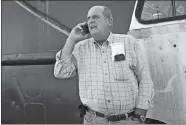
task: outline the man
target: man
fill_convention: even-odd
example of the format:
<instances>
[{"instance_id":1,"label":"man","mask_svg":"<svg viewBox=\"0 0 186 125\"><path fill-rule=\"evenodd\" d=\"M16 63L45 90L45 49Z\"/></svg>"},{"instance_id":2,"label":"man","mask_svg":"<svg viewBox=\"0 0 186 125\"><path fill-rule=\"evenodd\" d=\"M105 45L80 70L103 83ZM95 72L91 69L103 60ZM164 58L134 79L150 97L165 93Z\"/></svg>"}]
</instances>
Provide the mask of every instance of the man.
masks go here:
<instances>
[{"instance_id":1,"label":"man","mask_svg":"<svg viewBox=\"0 0 186 125\"><path fill-rule=\"evenodd\" d=\"M69 36L66 41L64 48L56 54L56 62L54 70L54 74L56 78L68 78L76 75L77 71L79 76L79 92L81 101L83 105L83 109L87 109L84 115L84 123L91 123L95 124L106 123L128 123L132 124L137 123L143 123L145 120L146 113L152 101L153 90L153 85L152 81L150 77L149 70L147 64L141 54L141 51L139 45L135 39L131 35L114 34L111 32L113 24L113 20L111 12L109 8L104 6L93 6L89 11L87 15L87 22L90 34L84 34L82 27L85 23L79 24L73 28Z\"/></svg>"}]
</instances>

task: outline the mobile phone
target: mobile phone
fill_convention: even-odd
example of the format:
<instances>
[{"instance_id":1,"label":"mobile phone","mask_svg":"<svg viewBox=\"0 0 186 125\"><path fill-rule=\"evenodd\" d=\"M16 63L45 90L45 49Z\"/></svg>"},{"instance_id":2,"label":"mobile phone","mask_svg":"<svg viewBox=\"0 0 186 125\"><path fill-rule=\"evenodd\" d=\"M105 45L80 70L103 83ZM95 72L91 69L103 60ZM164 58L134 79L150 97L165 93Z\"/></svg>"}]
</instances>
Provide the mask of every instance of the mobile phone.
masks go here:
<instances>
[{"instance_id":1,"label":"mobile phone","mask_svg":"<svg viewBox=\"0 0 186 125\"><path fill-rule=\"evenodd\" d=\"M91 33L89 31L88 24L86 22L85 25L80 26L83 28L83 32L86 34Z\"/></svg>"}]
</instances>

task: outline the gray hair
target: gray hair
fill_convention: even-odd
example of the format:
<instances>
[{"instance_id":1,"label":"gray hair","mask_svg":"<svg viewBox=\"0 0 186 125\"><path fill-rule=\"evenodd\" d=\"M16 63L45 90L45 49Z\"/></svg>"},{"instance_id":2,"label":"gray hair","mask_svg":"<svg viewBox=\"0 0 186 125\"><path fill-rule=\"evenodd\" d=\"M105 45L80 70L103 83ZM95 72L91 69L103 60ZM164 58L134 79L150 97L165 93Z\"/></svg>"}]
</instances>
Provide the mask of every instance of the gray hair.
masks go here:
<instances>
[{"instance_id":1,"label":"gray hair","mask_svg":"<svg viewBox=\"0 0 186 125\"><path fill-rule=\"evenodd\" d=\"M104 6L103 7L103 14L106 18L110 20L111 19L112 20L112 24L111 28L112 30L113 22L113 17L111 11L108 7Z\"/></svg>"},{"instance_id":2,"label":"gray hair","mask_svg":"<svg viewBox=\"0 0 186 125\"><path fill-rule=\"evenodd\" d=\"M103 14L106 18L111 19L113 19L111 11L108 7L104 6L103 7L104 11L103 9Z\"/></svg>"}]
</instances>

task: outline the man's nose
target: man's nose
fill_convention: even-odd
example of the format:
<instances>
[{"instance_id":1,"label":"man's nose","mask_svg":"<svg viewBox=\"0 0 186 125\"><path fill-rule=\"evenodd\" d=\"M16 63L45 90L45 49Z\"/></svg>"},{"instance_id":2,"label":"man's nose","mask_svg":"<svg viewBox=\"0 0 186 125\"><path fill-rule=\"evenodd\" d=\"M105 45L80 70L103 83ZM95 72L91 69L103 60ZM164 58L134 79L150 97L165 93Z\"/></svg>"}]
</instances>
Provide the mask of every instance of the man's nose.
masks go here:
<instances>
[{"instance_id":1,"label":"man's nose","mask_svg":"<svg viewBox=\"0 0 186 125\"><path fill-rule=\"evenodd\" d=\"M95 20L91 18L90 18L88 22L89 25L95 23Z\"/></svg>"}]
</instances>

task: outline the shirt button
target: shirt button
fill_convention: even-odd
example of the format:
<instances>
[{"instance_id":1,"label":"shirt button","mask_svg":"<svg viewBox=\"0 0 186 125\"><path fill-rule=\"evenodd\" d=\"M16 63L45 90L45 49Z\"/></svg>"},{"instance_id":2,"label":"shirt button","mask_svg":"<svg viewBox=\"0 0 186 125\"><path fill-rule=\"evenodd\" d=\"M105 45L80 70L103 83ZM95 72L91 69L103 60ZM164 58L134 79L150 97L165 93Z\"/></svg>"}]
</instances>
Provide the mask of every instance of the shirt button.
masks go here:
<instances>
[{"instance_id":1,"label":"shirt button","mask_svg":"<svg viewBox=\"0 0 186 125\"><path fill-rule=\"evenodd\" d=\"M110 100L106 100L109 102L110 104Z\"/></svg>"},{"instance_id":2,"label":"shirt button","mask_svg":"<svg viewBox=\"0 0 186 125\"><path fill-rule=\"evenodd\" d=\"M103 62L106 63L106 61Z\"/></svg>"}]
</instances>

